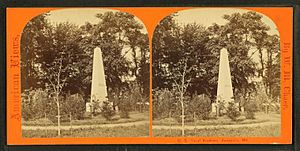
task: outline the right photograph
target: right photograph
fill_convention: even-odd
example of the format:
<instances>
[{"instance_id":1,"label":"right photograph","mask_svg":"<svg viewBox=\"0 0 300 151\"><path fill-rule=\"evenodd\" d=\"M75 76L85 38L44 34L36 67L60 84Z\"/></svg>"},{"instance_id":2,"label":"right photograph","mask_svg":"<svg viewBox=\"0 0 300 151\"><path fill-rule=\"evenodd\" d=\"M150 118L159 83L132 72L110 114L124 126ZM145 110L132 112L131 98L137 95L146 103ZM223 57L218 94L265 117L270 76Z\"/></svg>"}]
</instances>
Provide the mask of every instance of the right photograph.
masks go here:
<instances>
[{"instance_id":1,"label":"right photograph","mask_svg":"<svg viewBox=\"0 0 300 151\"><path fill-rule=\"evenodd\" d=\"M280 73L281 69L280 52L280 35L274 22L267 16L261 13L245 9L231 8L201 8L181 11L171 14L163 19L157 26L154 32L152 42L152 125L154 137L219 137L279 137L281 133L281 124Z\"/></svg>"}]
</instances>

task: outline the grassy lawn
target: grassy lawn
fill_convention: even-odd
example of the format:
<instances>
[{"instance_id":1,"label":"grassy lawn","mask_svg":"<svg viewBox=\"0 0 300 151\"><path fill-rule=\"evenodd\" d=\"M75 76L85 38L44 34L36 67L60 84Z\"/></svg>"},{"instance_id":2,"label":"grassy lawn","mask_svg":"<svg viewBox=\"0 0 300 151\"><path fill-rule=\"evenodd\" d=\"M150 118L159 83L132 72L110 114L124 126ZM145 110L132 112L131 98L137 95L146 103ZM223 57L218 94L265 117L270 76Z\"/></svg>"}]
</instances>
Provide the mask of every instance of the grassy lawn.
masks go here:
<instances>
[{"instance_id":1,"label":"grassy lawn","mask_svg":"<svg viewBox=\"0 0 300 151\"><path fill-rule=\"evenodd\" d=\"M89 119L79 120L72 120L72 125L91 125L108 124L112 124L125 123L141 121L149 121L149 112L142 112L144 113L136 112L130 112L129 116L131 117L129 118L120 118L120 116L118 114L112 118L114 119L110 121L108 121L100 115L94 117ZM38 119L40 120L28 121L22 121L22 125L27 126L45 126L56 125L56 124L46 119ZM61 125L70 125L70 124L69 120L68 122L62 122Z\"/></svg>"},{"instance_id":2,"label":"grassy lawn","mask_svg":"<svg viewBox=\"0 0 300 151\"><path fill-rule=\"evenodd\" d=\"M193 129L185 130L185 136L194 136L203 137L212 136L216 137L220 136L231 137L239 137L243 136L252 137L250 136L257 137L275 137L280 135L280 114L271 113L273 114L256 113L256 119L251 120L249 119L245 119L242 115L238 121L231 121L227 116L220 117L216 119L204 120L197 120L196 122L192 122L186 123L186 125L195 126L207 126L207 127L199 129ZM168 137L181 136L181 129L153 129L153 137ZM168 119L154 120L152 125L163 126L179 126L182 124L177 122L177 121L173 119L167 118ZM226 125L233 125L232 127L218 127L214 128L208 126L216 126ZM245 125L245 124L259 124L254 127ZM268 122L271 124L261 125L260 124ZM234 127L234 125L244 125L239 127Z\"/></svg>"},{"instance_id":3,"label":"grassy lawn","mask_svg":"<svg viewBox=\"0 0 300 151\"><path fill-rule=\"evenodd\" d=\"M210 136L239 137L267 137L265 136L272 137L276 137L280 136L280 126L279 124L277 125L272 125L261 127L253 127L233 128L228 128L210 129L206 129L186 130L185 132L185 136L189 136L206 137ZM170 137L181 136L181 130L162 130L155 129L153 132L154 137Z\"/></svg>"},{"instance_id":4,"label":"grassy lawn","mask_svg":"<svg viewBox=\"0 0 300 151\"><path fill-rule=\"evenodd\" d=\"M223 116L216 119L202 120L198 120L194 122L186 122L186 125L192 125L190 126L197 125L236 125L247 124L262 123L271 121L274 122L280 122L280 114L271 114L257 113L256 116L256 118L252 120L250 119L246 119L244 118L246 117L242 116L237 120L239 121L233 121L226 116ZM181 123L172 118L164 118L166 119L154 120L153 121L153 125L162 125L166 126L175 125L181 125Z\"/></svg>"},{"instance_id":5,"label":"grassy lawn","mask_svg":"<svg viewBox=\"0 0 300 151\"><path fill-rule=\"evenodd\" d=\"M81 129L71 130L73 131L67 130L62 130L61 133L61 137L145 137L149 136L149 127L150 126L147 124L136 126L121 127L123 126L111 128L99 128ZM55 130L23 130L22 132L22 136L25 137L30 138L34 138L57 137L57 131Z\"/></svg>"}]
</instances>

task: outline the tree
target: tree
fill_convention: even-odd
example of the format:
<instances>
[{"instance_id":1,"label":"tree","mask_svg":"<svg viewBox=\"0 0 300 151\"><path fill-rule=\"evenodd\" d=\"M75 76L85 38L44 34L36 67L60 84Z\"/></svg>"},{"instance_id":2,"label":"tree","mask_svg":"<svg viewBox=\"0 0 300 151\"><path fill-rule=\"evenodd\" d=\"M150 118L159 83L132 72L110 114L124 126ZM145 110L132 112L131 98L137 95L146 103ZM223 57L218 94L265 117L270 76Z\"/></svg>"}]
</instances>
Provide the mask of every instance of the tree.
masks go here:
<instances>
[{"instance_id":1,"label":"tree","mask_svg":"<svg viewBox=\"0 0 300 151\"><path fill-rule=\"evenodd\" d=\"M130 89L130 83L135 80L138 84L139 90L143 95L143 98L147 98L149 94L149 42L147 34L144 31L144 27L136 20L134 16L127 13L117 12L107 12L96 16L99 20L97 24L86 23L84 26L78 27L67 22L63 22L56 24L52 24L47 20L47 16L52 14L44 14L32 19L26 26L22 35L21 42L21 54L22 92L32 89L33 90L40 88L45 89L49 89L48 94L50 99L56 104L55 110L64 110L69 105L63 101L70 95L78 93L85 100L89 98L91 81L92 63L93 51L95 47L100 47L103 52L106 78L108 90L109 98L114 98L114 104L118 104L121 100L122 93ZM56 112L58 117L65 112Z\"/></svg>"},{"instance_id":2,"label":"tree","mask_svg":"<svg viewBox=\"0 0 300 151\"><path fill-rule=\"evenodd\" d=\"M78 40L80 35L78 35L77 28L76 26L69 23L61 23L52 28L52 32L50 35L49 43L51 46L49 50L45 50L41 53L41 57L43 61L40 65L41 71L40 69L41 76L48 80L45 83L51 87L52 89L54 101L55 101L57 106L58 136L60 135L61 101L63 101L59 99L63 89L68 83L67 82L70 78L78 74L80 70L73 65L78 61L76 57L78 54L78 45L76 44Z\"/></svg>"},{"instance_id":3,"label":"tree","mask_svg":"<svg viewBox=\"0 0 300 151\"><path fill-rule=\"evenodd\" d=\"M58 24L54 26L50 25L46 20L45 22L45 16L42 15L42 17L38 17L33 19L25 28L25 32L29 32L22 36L21 48L24 53L25 59L28 57L30 61L30 66L26 66L26 60L24 60L24 66L20 67L23 69L28 69L29 71L24 71L24 73L30 72L35 73L32 77L37 80L36 83L30 84L33 85L39 84L41 88L52 90L49 92L51 97L56 104L57 108L58 134L60 137L60 119L61 101L60 96L62 95L64 87L69 84L68 81L70 79L77 76L80 70L76 64L78 64L77 56L80 56L80 51L77 44L80 39L80 36L78 31L78 27L67 22ZM37 23L42 30L37 32L43 32L38 36L30 34L32 30L36 30ZM23 80L28 80L26 75ZM26 43L29 46L25 46ZM38 88L35 85L34 88Z\"/></svg>"},{"instance_id":4,"label":"tree","mask_svg":"<svg viewBox=\"0 0 300 151\"><path fill-rule=\"evenodd\" d=\"M148 98L149 97L150 87L149 80L150 82L150 62L149 55L150 57L149 42L148 36L149 35L140 33L140 34L134 36L138 42L135 46L139 47L139 51L135 50L137 49L132 49L133 52L132 55L134 62L135 65L133 73L135 73L136 80L141 90L140 90L143 95ZM132 40L135 41L135 39ZM134 42L133 45L135 45Z\"/></svg>"},{"instance_id":5,"label":"tree","mask_svg":"<svg viewBox=\"0 0 300 151\"><path fill-rule=\"evenodd\" d=\"M103 53L103 58L106 77L106 82L108 89L109 100L119 101L123 92L129 90L131 80L132 81L138 81L140 87L144 95L149 93L149 73L149 44L147 35L141 31L145 28L136 20L133 15L122 12L107 12L95 15L99 21L97 24L92 24L88 23L81 27L84 37L81 42L81 47L91 59L92 57L92 50L96 47L100 47ZM92 62L90 62L85 66L87 67L86 72L90 73L92 69ZM91 76L87 75L84 81L89 85L91 81ZM114 104L119 104L119 102L114 102Z\"/></svg>"},{"instance_id":6,"label":"tree","mask_svg":"<svg viewBox=\"0 0 300 151\"><path fill-rule=\"evenodd\" d=\"M219 47L225 47L228 49L229 55L233 87L234 91L235 100L238 100L242 105L250 95L256 91L260 91L258 85L262 82L267 95L270 96L268 91L274 91L279 96L278 88L279 81L273 79L279 79L280 72L279 65L274 61L279 59L275 59L279 51L279 41L276 40L276 35L272 36L268 34L270 27L265 24L262 20L262 15L252 11L245 13L234 13L230 15L224 15L224 19L228 21L225 25L219 25L215 24L209 27L211 40L207 44L207 48L214 50L215 49L219 50ZM274 50L271 54L269 50ZM269 86L272 82L271 90ZM261 81L257 79L264 79ZM272 71L272 73L266 70ZM269 99L273 97L268 97ZM279 97L275 97L274 99Z\"/></svg>"},{"instance_id":7,"label":"tree","mask_svg":"<svg viewBox=\"0 0 300 151\"><path fill-rule=\"evenodd\" d=\"M191 23L184 25L178 25L175 20L176 13L169 16L163 19L156 28L153 37L153 62L152 66L153 72L153 93L155 94L161 90L166 89L171 90L174 84L174 80L179 81L179 77L174 76L174 73L182 73L183 67L179 63L186 59L187 65L187 69L191 69L186 76L191 79L186 91L186 97L194 98L190 95L195 95L203 94L209 96L210 100L216 100L219 56L221 48L227 48L229 55L229 60L232 79L233 91L235 96L234 100L240 103L240 107L248 101L250 95L258 91L260 83L264 83L268 89L267 91L278 98L279 74L279 56L278 41L275 36L271 36L266 32L270 29L262 20L262 16L252 11L245 13L234 13L230 15L224 15L223 17L227 22L223 25L213 24L207 27L195 23ZM261 52L265 56L269 57L259 57ZM261 58L261 63L257 62L257 58ZM260 66L264 67L262 74L259 74L262 70ZM163 103L154 102L158 105ZM258 80L263 76L262 81Z\"/></svg>"},{"instance_id":8,"label":"tree","mask_svg":"<svg viewBox=\"0 0 300 151\"><path fill-rule=\"evenodd\" d=\"M279 38L276 34L272 36L268 35L267 37L262 40L264 42L263 49L265 56L264 58L260 57L261 68L261 72L260 76L262 77L264 85L265 92L268 96L269 101L270 100L274 100L271 102L276 102L280 97L280 45Z\"/></svg>"},{"instance_id":9,"label":"tree","mask_svg":"<svg viewBox=\"0 0 300 151\"><path fill-rule=\"evenodd\" d=\"M255 87L253 82L251 81L255 75L256 71L256 64L252 57L254 53L250 53L250 48L252 44L249 39L251 30L256 30L247 24L251 24L256 21L249 19L253 19L244 14L236 13L230 15L224 15L224 19L229 21L228 23L222 26L215 24L208 28L210 32L210 37L212 37L207 45L207 47L215 51L220 51L220 49L224 47L228 49L229 55L229 59L231 71L234 96L236 96L241 93L244 99L249 94L247 93L254 91ZM239 100L236 97L235 100Z\"/></svg>"},{"instance_id":10,"label":"tree","mask_svg":"<svg viewBox=\"0 0 300 151\"><path fill-rule=\"evenodd\" d=\"M247 56L245 61L241 60L237 63L243 67L238 67L238 69L243 69L239 71L241 71L246 74L244 77L248 77L245 80L241 81L240 80L235 82L237 86L237 90L244 93L244 98L255 90L256 88L254 83L248 81L253 81L253 77L257 78L257 75L264 80L260 81L263 83L265 92L268 96L268 100L278 100L279 92L280 67L279 40L277 35L269 35L268 32L271 28L262 21L262 15L259 14L253 11L249 11L249 12L241 14L237 13L230 15L225 15L224 18L229 21L224 27L224 35L229 34L233 37L228 39L229 46L233 44L238 46L238 43L244 47L245 51L243 56ZM258 56L259 60L259 63L251 63L250 60L253 60L253 56ZM234 69L235 77L242 73L236 72L238 70ZM234 51L235 56L241 57L240 56ZM240 84L242 87L238 88Z\"/></svg>"},{"instance_id":11,"label":"tree","mask_svg":"<svg viewBox=\"0 0 300 151\"><path fill-rule=\"evenodd\" d=\"M20 47L21 51L21 91L24 92L25 90L39 88L44 88L44 85L39 81L41 80L38 75L38 70L37 62L41 61L37 57L40 52L43 51L43 48L48 47L46 42L45 44L45 39L47 39L50 31L51 26L47 19L45 18L49 15L47 14L42 14L30 20L26 25L22 33L21 39L21 43Z\"/></svg>"},{"instance_id":12,"label":"tree","mask_svg":"<svg viewBox=\"0 0 300 151\"><path fill-rule=\"evenodd\" d=\"M176 82L176 80L174 80L175 84L175 87L177 87L177 91L179 92L179 101L181 105L181 120L182 132L182 136L186 135L185 134L185 107L186 105L184 100L184 96L186 92L190 82L190 79L188 79L187 75L191 70L192 68L187 69L187 60L184 60L183 63L183 68L181 73L176 73L174 74L178 74L176 75L180 77L180 82Z\"/></svg>"},{"instance_id":13,"label":"tree","mask_svg":"<svg viewBox=\"0 0 300 151\"><path fill-rule=\"evenodd\" d=\"M168 76L170 76L169 69L168 71L169 66L167 65L172 61L166 59L171 58L172 53L173 55L172 50L176 53L177 56L176 49L177 51L180 43L179 31L180 32L179 26L176 24L174 19L173 19L175 15L170 15L163 19L155 29L153 36L152 45L153 49L152 62L152 69L153 75L152 79L153 83L153 89L157 89L155 88L161 89L165 88L170 89L172 88L172 83L173 83L172 79L169 79ZM173 57L175 59L177 58L174 54Z\"/></svg>"},{"instance_id":14,"label":"tree","mask_svg":"<svg viewBox=\"0 0 300 151\"><path fill-rule=\"evenodd\" d=\"M194 23L185 25L182 27L178 26L173 19L174 16L169 16L162 20L155 30L155 33L153 39L153 87L155 91L159 91L159 89L167 89L172 90L174 86L178 92L178 101L180 105L182 122L183 128L184 126L185 106L189 105L190 100L186 100L187 95L196 94L207 94L208 96L212 96L212 85L209 81L214 77L210 70L215 66L215 58L208 49L206 49L205 43L207 43L209 39L209 35L203 26ZM184 136L184 129L182 133ZM160 101L166 101L165 99ZM176 96L175 92L173 95ZM216 83L212 84L216 85Z\"/></svg>"},{"instance_id":15,"label":"tree","mask_svg":"<svg viewBox=\"0 0 300 151\"><path fill-rule=\"evenodd\" d=\"M206 43L210 42L209 41L209 33L204 26L200 25L194 23L185 25L182 27L176 24L171 15L162 21L157 27L153 39L153 88L167 88L171 90L174 76L171 73L177 72L178 68L177 68L179 60L188 59L187 64L188 68L192 68L188 76L190 76L191 80L190 85L187 90L190 95L195 93L200 94L206 94L213 97L213 90L216 89L216 80L214 76L218 74L214 72L217 60L216 53L207 48Z\"/></svg>"}]
</instances>

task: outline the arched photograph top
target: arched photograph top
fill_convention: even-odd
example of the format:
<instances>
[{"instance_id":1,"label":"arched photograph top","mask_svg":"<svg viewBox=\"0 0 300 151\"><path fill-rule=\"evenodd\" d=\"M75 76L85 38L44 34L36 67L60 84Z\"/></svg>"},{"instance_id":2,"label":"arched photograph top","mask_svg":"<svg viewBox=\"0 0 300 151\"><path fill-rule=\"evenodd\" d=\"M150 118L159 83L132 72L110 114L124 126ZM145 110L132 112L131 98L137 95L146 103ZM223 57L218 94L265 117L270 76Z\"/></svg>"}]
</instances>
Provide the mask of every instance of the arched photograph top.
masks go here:
<instances>
[{"instance_id":1,"label":"arched photograph top","mask_svg":"<svg viewBox=\"0 0 300 151\"><path fill-rule=\"evenodd\" d=\"M145 26L138 18L131 14L115 10L90 8L64 9L51 11L32 18L27 24L22 32L20 48L21 52L21 93L22 115L22 137L28 137L145 137L149 137L149 109L150 57L148 34Z\"/></svg>"},{"instance_id":2,"label":"arched photograph top","mask_svg":"<svg viewBox=\"0 0 300 151\"><path fill-rule=\"evenodd\" d=\"M280 70L280 41L279 32L274 22L268 17L263 14L245 9L229 8L197 8L176 12L166 17L157 25L152 39L153 57L152 69L153 73L152 85L153 105L153 137L174 137L179 136L208 137L258 137L276 137L281 135L281 125Z\"/></svg>"}]
</instances>

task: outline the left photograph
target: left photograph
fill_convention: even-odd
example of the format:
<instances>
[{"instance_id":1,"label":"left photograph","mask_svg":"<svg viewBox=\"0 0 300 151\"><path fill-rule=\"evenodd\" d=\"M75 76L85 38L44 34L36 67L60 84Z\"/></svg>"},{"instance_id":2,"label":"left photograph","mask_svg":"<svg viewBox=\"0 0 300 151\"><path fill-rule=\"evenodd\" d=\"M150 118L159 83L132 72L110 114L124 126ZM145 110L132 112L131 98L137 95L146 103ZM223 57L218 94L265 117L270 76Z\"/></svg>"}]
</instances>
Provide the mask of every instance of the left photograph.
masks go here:
<instances>
[{"instance_id":1,"label":"left photograph","mask_svg":"<svg viewBox=\"0 0 300 151\"><path fill-rule=\"evenodd\" d=\"M149 137L149 95L150 77L149 42L147 30L142 22L135 16L125 12L107 9L81 9L64 9L51 11L32 18L23 29L20 46L21 60L20 64L21 72L21 111L22 137L28 138L55 137Z\"/></svg>"}]
</instances>

